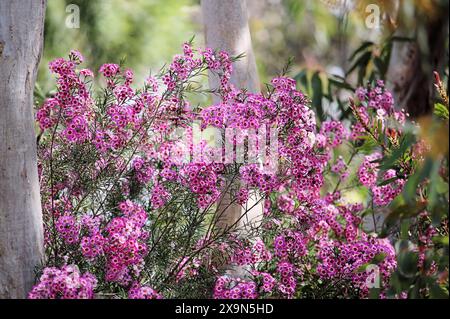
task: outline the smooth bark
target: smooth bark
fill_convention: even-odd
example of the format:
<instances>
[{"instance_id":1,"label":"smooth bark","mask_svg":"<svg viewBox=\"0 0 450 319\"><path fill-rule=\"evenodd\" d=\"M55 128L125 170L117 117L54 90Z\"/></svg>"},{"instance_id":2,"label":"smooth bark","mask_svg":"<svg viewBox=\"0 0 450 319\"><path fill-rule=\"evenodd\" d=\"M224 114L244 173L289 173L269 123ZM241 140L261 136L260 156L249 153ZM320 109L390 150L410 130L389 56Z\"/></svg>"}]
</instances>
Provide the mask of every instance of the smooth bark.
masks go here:
<instances>
[{"instance_id":1,"label":"smooth bark","mask_svg":"<svg viewBox=\"0 0 450 319\"><path fill-rule=\"evenodd\" d=\"M248 21L247 4L245 0L202 0L201 3L203 20L205 31L206 46L214 49L227 51L230 55L234 56L244 54L244 56L233 64L233 71L231 79L231 83L238 89L243 88L251 92L259 92L259 81L256 66L255 58L252 47L250 31ZM242 218L243 209L238 203L231 203L232 199L229 193L226 193L220 201L218 211L223 213L219 216L218 228L222 229L233 224L241 217L241 227L245 223L256 220L262 212L262 205L257 205L252 209ZM218 77L210 73L209 80L210 88L214 89L219 86L219 81ZM250 199L246 206L252 207L257 199ZM221 102L218 96L213 96L213 103Z\"/></svg>"},{"instance_id":2,"label":"smooth bark","mask_svg":"<svg viewBox=\"0 0 450 319\"><path fill-rule=\"evenodd\" d=\"M37 167L36 142L33 111L33 92L37 68L42 53L44 20L46 1L21 0L19 1L0 1L0 298L25 298L34 281L34 270L43 259L43 228Z\"/></svg>"}]
</instances>

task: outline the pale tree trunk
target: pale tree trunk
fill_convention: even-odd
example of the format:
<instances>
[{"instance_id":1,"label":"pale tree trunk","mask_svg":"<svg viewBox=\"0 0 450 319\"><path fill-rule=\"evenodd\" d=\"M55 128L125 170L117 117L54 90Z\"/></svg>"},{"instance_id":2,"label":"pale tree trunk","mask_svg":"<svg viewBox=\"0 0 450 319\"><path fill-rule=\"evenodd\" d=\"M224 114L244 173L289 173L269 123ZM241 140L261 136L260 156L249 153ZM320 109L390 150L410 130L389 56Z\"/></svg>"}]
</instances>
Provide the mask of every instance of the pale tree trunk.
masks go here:
<instances>
[{"instance_id":1,"label":"pale tree trunk","mask_svg":"<svg viewBox=\"0 0 450 319\"><path fill-rule=\"evenodd\" d=\"M201 3L204 26L205 30L206 46L220 50L224 50L234 56L243 53L246 55L233 64L233 73L231 79L232 84L237 88L245 88L251 92L259 92L259 81L257 72L255 59L252 47L250 32L248 22L247 5L246 0L202 0ZM219 86L218 77L210 77L210 86L215 88Z\"/></svg>"},{"instance_id":2,"label":"pale tree trunk","mask_svg":"<svg viewBox=\"0 0 450 319\"><path fill-rule=\"evenodd\" d=\"M0 0L0 7L0 298L25 298L33 284L35 267L43 260L43 228L37 168L36 141L32 108L33 100L33 92L37 68L42 53L44 20L46 1L29 0L11 1Z\"/></svg>"},{"instance_id":3,"label":"pale tree trunk","mask_svg":"<svg viewBox=\"0 0 450 319\"><path fill-rule=\"evenodd\" d=\"M445 66L446 55L445 49L445 45L448 38L448 4L444 6L435 14L431 14L425 18L417 14L411 18L416 19L416 26L413 28L402 21L402 7L400 2L400 8L396 15L400 25L395 35L412 37L421 32L419 40L410 42L396 42L393 44L390 62L387 75L387 80L388 88L393 92L396 103L400 108L404 108L412 118L417 118L431 112L433 107L432 100L435 93L433 82L433 71L442 72Z\"/></svg>"},{"instance_id":4,"label":"pale tree trunk","mask_svg":"<svg viewBox=\"0 0 450 319\"><path fill-rule=\"evenodd\" d=\"M250 92L259 92L259 82L248 23L247 4L245 0L202 0L201 2L203 21L205 30L206 46L214 49L227 51L230 55L235 56L241 54L245 55L233 64L233 70L231 82L237 89L244 88ZM218 228L223 229L235 223L241 218L240 225L257 220L262 212L262 204L253 205L261 199L252 197L245 206L253 208L247 212L246 216L241 217L245 210L238 204L234 203L230 205L231 199L230 194L227 192L218 205L219 217ZM209 78L210 89L214 89L219 87L219 81L218 77L210 73ZM213 103L221 102L218 96L213 96Z\"/></svg>"}]
</instances>

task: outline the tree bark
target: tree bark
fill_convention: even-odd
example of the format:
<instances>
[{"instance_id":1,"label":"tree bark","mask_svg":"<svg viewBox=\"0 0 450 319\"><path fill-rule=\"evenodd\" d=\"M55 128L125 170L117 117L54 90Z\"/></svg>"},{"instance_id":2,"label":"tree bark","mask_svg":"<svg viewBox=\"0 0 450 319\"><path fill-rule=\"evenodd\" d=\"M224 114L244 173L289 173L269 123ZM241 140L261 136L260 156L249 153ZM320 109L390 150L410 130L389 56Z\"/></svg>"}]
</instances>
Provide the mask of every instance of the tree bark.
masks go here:
<instances>
[{"instance_id":1,"label":"tree bark","mask_svg":"<svg viewBox=\"0 0 450 319\"><path fill-rule=\"evenodd\" d=\"M47 1L27 0L18 1L0 1L0 298L25 298L34 283L34 269L43 260L43 228L37 168L36 141L34 125L33 104L33 92L37 68L42 51L45 8Z\"/></svg>"},{"instance_id":2,"label":"tree bark","mask_svg":"<svg viewBox=\"0 0 450 319\"><path fill-rule=\"evenodd\" d=\"M387 75L387 81L388 87L393 93L396 104L403 108L409 113L412 118L416 118L428 114L432 111L433 107L432 101L435 94L433 75L433 71L443 72L446 57L445 50L445 45L448 38L448 4L435 14L426 17L416 14L416 27L412 32L410 26L401 25L397 31L397 35L412 37L410 36L417 34L417 30L423 30L423 37L417 41L407 42L396 42L393 44L390 62ZM400 12L399 20L403 19Z\"/></svg>"},{"instance_id":3,"label":"tree bark","mask_svg":"<svg viewBox=\"0 0 450 319\"><path fill-rule=\"evenodd\" d=\"M244 53L244 57L240 59L233 64L233 72L231 78L231 82L237 89L244 88L250 92L259 92L259 81L256 66L255 58L252 47L250 31L248 21L247 4L245 0L202 0L201 3L204 27L205 31L206 46L214 49L227 51L231 55L235 56ZM233 224L242 216L243 212L241 206L235 203L230 204L232 200L230 194L226 193L223 197L218 206L218 228L222 229ZM262 205L256 205L242 220L241 225L243 221L249 221L257 219L262 212ZM219 87L219 78L210 72L209 77L209 84L211 89ZM252 207L256 199L250 199L246 207ZM213 102L216 103L220 102L219 97L213 95Z\"/></svg>"},{"instance_id":4,"label":"tree bark","mask_svg":"<svg viewBox=\"0 0 450 319\"><path fill-rule=\"evenodd\" d=\"M237 61L233 65L233 73L231 79L231 83L237 88L245 88L251 92L259 92L259 81L257 72L255 59L252 47L251 38L248 22L247 5L246 0L202 0L201 3L203 19L205 31L206 45L214 49L223 50L227 51L231 55L245 54L245 56ZM218 78L210 75L210 86L215 88L219 85Z\"/></svg>"}]
</instances>

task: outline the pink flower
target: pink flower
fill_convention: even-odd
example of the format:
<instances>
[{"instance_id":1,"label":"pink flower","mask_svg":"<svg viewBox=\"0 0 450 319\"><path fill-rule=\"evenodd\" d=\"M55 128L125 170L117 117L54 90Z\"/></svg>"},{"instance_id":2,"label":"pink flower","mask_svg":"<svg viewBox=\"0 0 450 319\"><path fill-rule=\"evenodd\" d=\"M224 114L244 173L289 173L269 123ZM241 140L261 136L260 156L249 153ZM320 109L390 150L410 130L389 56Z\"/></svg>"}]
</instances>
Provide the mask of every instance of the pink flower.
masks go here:
<instances>
[{"instance_id":1,"label":"pink flower","mask_svg":"<svg viewBox=\"0 0 450 319\"><path fill-rule=\"evenodd\" d=\"M77 266L67 265L59 269L54 267L48 267L43 270L43 273L39 280L38 284L34 286L28 296L29 299L92 299L94 296L94 290L97 284L97 280L93 275L88 272L81 274Z\"/></svg>"},{"instance_id":2,"label":"pink flower","mask_svg":"<svg viewBox=\"0 0 450 319\"><path fill-rule=\"evenodd\" d=\"M106 78L110 78L115 76L119 73L120 69L119 65L115 64L104 64L100 67L99 72L102 73Z\"/></svg>"}]
</instances>

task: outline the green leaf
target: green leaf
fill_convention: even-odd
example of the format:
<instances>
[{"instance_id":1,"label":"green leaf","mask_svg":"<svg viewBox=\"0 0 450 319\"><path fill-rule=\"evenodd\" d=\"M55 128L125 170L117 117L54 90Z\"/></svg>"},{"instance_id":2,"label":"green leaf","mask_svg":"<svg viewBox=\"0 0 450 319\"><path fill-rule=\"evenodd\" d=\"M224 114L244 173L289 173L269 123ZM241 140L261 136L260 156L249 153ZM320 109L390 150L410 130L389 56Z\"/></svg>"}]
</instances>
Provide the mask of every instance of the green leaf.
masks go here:
<instances>
[{"instance_id":1,"label":"green leaf","mask_svg":"<svg viewBox=\"0 0 450 319\"><path fill-rule=\"evenodd\" d=\"M356 49L352 54L349 59L349 61L352 61L359 53L372 46L374 43L370 41L364 41L361 46Z\"/></svg>"},{"instance_id":2,"label":"green leaf","mask_svg":"<svg viewBox=\"0 0 450 319\"><path fill-rule=\"evenodd\" d=\"M365 53L362 57L362 58L361 62L359 66L358 77L358 83L361 85L363 85L364 79L366 75L367 71L367 67L372 57L372 53L368 51L366 55Z\"/></svg>"},{"instance_id":3,"label":"green leaf","mask_svg":"<svg viewBox=\"0 0 450 319\"><path fill-rule=\"evenodd\" d=\"M354 63L346 73L346 75L348 75L350 74L358 67L365 69L372 55L372 53L370 52L366 52L360 56Z\"/></svg>"},{"instance_id":4,"label":"green leaf","mask_svg":"<svg viewBox=\"0 0 450 319\"><path fill-rule=\"evenodd\" d=\"M415 137L412 133L407 133L401 139L399 147L393 150L390 155L384 159L383 160L381 166L380 164L380 169L381 171L385 171L394 167L394 165L411 147L415 141Z\"/></svg>"},{"instance_id":5,"label":"green leaf","mask_svg":"<svg viewBox=\"0 0 450 319\"><path fill-rule=\"evenodd\" d=\"M404 189L402 193L403 197L404 197L405 201L411 204L415 202L417 186L426 178L428 178L433 168L434 162L431 158L426 158L424 165L420 168L411 176L409 178L405 185Z\"/></svg>"},{"instance_id":6,"label":"green leaf","mask_svg":"<svg viewBox=\"0 0 450 319\"><path fill-rule=\"evenodd\" d=\"M365 154L369 154L373 153L374 149L378 147L378 142L370 135L362 135L364 136L360 136L359 138L364 140L364 143L360 146L357 148L358 152Z\"/></svg>"},{"instance_id":7,"label":"green leaf","mask_svg":"<svg viewBox=\"0 0 450 319\"><path fill-rule=\"evenodd\" d=\"M303 90L309 94L311 93L310 90L307 74L307 70L303 70L297 74L294 78L297 82L299 82Z\"/></svg>"},{"instance_id":8,"label":"green leaf","mask_svg":"<svg viewBox=\"0 0 450 319\"><path fill-rule=\"evenodd\" d=\"M430 174L430 181L428 189L428 205L431 211L434 208L437 203L438 189L437 190L439 183L438 181L440 177L439 174L440 164L438 161L434 161L433 164Z\"/></svg>"},{"instance_id":9,"label":"green leaf","mask_svg":"<svg viewBox=\"0 0 450 319\"><path fill-rule=\"evenodd\" d=\"M443 178L439 175L438 176L435 182L436 182L436 190L438 194L448 194L449 192L449 184L445 182Z\"/></svg>"},{"instance_id":10,"label":"green leaf","mask_svg":"<svg viewBox=\"0 0 450 319\"><path fill-rule=\"evenodd\" d=\"M399 195L394 201L396 206L390 206L390 212L384 221L382 231L379 237L386 237L391 229L400 221L415 216L421 212L426 208L426 204L421 202L417 202L412 205L408 203L403 204L398 199L396 202L396 199L403 196Z\"/></svg>"},{"instance_id":11,"label":"green leaf","mask_svg":"<svg viewBox=\"0 0 450 319\"><path fill-rule=\"evenodd\" d=\"M400 233L401 239L407 240L409 238L409 234L410 224L411 224L410 220L406 219L401 222Z\"/></svg>"},{"instance_id":12,"label":"green leaf","mask_svg":"<svg viewBox=\"0 0 450 319\"><path fill-rule=\"evenodd\" d=\"M411 251L407 251L405 252L400 252L400 253L397 258L398 262L398 268L401 274L402 275L408 278L412 278L413 277L417 274L418 270L417 266L419 258L417 253Z\"/></svg>"},{"instance_id":13,"label":"green leaf","mask_svg":"<svg viewBox=\"0 0 450 319\"><path fill-rule=\"evenodd\" d=\"M385 80L386 78L386 73L387 73L391 57L392 49L392 42L388 41L382 48L379 59L381 60L380 64L383 64L379 66L377 66L379 70L380 74L380 79ZM374 63L378 63L375 60Z\"/></svg>"},{"instance_id":14,"label":"green leaf","mask_svg":"<svg viewBox=\"0 0 450 319\"><path fill-rule=\"evenodd\" d=\"M382 77L383 77L387 70L387 65L381 58L377 57L373 59L373 61L379 72Z\"/></svg>"},{"instance_id":15,"label":"green leaf","mask_svg":"<svg viewBox=\"0 0 450 319\"><path fill-rule=\"evenodd\" d=\"M391 275L390 282L391 286L396 294L400 293L409 289L414 279L408 278L405 277L401 275L399 271L397 270Z\"/></svg>"},{"instance_id":16,"label":"green leaf","mask_svg":"<svg viewBox=\"0 0 450 319\"><path fill-rule=\"evenodd\" d=\"M436 103L434 106L434 114L440 118L447 120L449 119L449 112L448 108L444 105L440 103Z\"/></svg>"},{"instance_id":17,"label":"green leaf","mask_svg":"<svg viewBox=\"0 0 450 319\"><path fill-rule=\"evenodd\" d=\"M332 78L328 78L329 83L334 86L339 88L348 90L353 92L354 90L355 92L355 88L352 87L349 83L345 82L345 80L342 81L336 80Z\"/></svg>"},{"instance_id":18,"label":"green leaf","mask_svg":"<svg viewBox=\"0 0 450 319\"><path fill-rule=\"evenodd\" d=\"M436 244L440 244L445 246L449 246L449 236L436 236L432 238L433 243Z\"/></svg>"},{"instance_id":19,"label":"green leaf","mask_svg":"<svg viewBox=\"0 0 450 319\"><path fill-rule=\"evenodd\" d=\"M386 253L382 252L380 253L379 253L372 258L371 263L374 264L378 264L383 261L386 257Z\"/></svg>"},{"instance_id":20,"label":"green leaf","mask_svg":"<svg viewBox=\"0 0 450 319\"><path fill-rule=\"evenodd\" d=\"M387 185L399 179L398 177L394 177L389 179L388 179L381 182L376 185L378 186L382 186Z\"/></svg>"},{"instance_id":21,"label":"green leaf","mask_svg":"<svg viewBox=\"0 0 450 319\"><path fill-rule=\"evenodd\" d=\"M412 42L416 40L414 38L398 36L393 36L389 39L393 42Z\"/></svg>"},{"instance_id":22,"label":"green leaf","mask_svg":"<svg viewBox=\"0 0 450 319\"><path fill-rule=\"evenodd\" d=\"M312 101L312 105L315 109L320 120L324 120L324 114L322 106L322 100L323 94L322 81L319 75L318 71L313 74L311 81L311 83L313 94Z\"/></svg>"},{"instance_id":23,"label":"green leaf","mask_svg":"<svg viewBox=\"0 0 450 319\"><path fill-rule=\"evenodd\" d=\"M381 290L380 288L371 288L369 291L369 299L378 299L380 298L380 294Z\"/></svg>"},{"instance_id":24,"label":"green leaf","mask_svg":"<svg viewBox=\"0 0 450 319\"><path fill-rule=\"evenodd\" d=\"M433 299L447 299L449 298L449 294L448 290L444 288L436 283L435 283L431 285L430 290L430 298Z\"/></svg>"}]
</instances>

